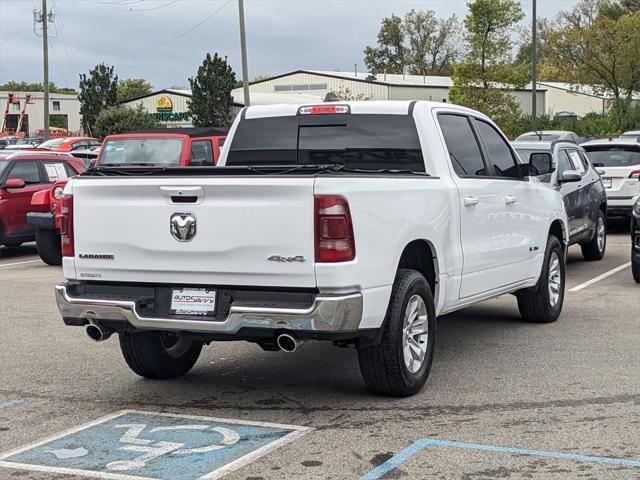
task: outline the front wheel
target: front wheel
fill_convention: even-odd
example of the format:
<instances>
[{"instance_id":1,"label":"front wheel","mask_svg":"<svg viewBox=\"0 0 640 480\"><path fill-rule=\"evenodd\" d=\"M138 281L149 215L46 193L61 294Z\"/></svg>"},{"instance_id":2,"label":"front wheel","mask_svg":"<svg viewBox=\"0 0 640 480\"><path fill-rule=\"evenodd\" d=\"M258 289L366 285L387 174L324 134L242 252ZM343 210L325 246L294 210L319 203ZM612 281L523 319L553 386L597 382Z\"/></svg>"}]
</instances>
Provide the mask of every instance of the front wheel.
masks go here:
<instances>
[{"instance_id":1,"label":"front wheel","mask_svg":"<svg viewBox=\"0 0 640 480\"><path fill-rule=\"evenodd\" d=\"M420 391L427 379L433 361L436 327L435 307L432 293L426 278L416 271L401 268L397 274L392 290L390 301L383 326L382 338L379 344L358 348L358 355L361 372L367 386L375 392L390 396L403 397L412 395Z\"/></svg>"},{"instance_id":2,"label":"front wheel","mask_svg":"<svg viewBox=\"0 0 640 480\"><path fill-rule=\"evenodd\" d=\"M606 220L605 215L602 210L598 210L598 216L596 222L596 230L593 238L587 243L581 244L581 249L584 259L590 261L594 261L601 260L605 254L606 244Z\"/></svg>"},{"instance_id":3,"label":"front wheel","mask_svg":"<svg viewBox=\"0 0 640 480\"><path fill-rule=\"evenodd\" d=\"M193 367L200 355L202 343L184 336L179 336L166 333L150 331L152 332L123 333L119 334L120 347L125 360L132 371L143 377L153 379L167 379L174 378L184 375Z\"/></svg>"},{"instance_id":4,"label":"front wheel","mask_svg":"<svg viewBox=\"0 0 640 480\"><path fill-rule=\"evenodd\" d=\"M61 240L58 230L38 229L36 232L36 243L37 251L41 259L48 265L62 265Z\"/></svg>"},{"instance_id":5,"label":"front wheel","mask_svg":"<svg viewBox=\"0 0 640 480\"><path fill-rule=\"evenodd\" d=\"M564 249L556 236L548 236L543 267L538 282L534 288L520 290L516 294L520 313L523 319L530 322L543 323L548 323L556 321L562 310L565 286L565 272Z\"/></svg>"}]
</instances>

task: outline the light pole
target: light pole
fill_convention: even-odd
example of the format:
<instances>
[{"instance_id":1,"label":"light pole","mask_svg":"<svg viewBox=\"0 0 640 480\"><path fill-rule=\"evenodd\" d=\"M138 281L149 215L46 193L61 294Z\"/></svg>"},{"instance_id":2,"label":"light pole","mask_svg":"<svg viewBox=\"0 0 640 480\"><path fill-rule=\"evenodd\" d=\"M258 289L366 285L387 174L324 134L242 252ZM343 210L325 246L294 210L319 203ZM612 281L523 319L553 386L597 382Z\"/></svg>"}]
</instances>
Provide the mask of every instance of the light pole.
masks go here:
<instances>
[{"instance_id":1,"label":"light pole","mask_svg":"<svg viewBox=\"0 0 640 480\"><path fill-rule=\"evenodd\" d=\"M247 59L246 36L245 30L244 7L244 0L238 0L239 13L240 33L241 48L242 68L244 103L245 107L250 105L250 97L248 81L248 63Z\"/></svg>"},{"instance_id":2,"label":"light pole","mask_svg":"<svg viewBox=\"0 0 640 480\"><path fill-rule=\"evenodd\" d=\"M537 131L537 10L537 0L532 0L532 58L531 56L532 64L531 78L532 82L532 93L531 128L533 131Z\"/></svg>"},{"instance_id":3,"label":"light pole","mask_svg":"<svg viewBox=\"0 0 640 480\"><path fill-rule=\"evenodd\" d=\"M34 33L37 35L36 23L42 23L43 27L43 32L42 36L43 40L43 64L44 82L43 86L44 94L44 138L46 141L49 137L50 124L49 117L49 72L48 45L48 24L53 21L53 16L50 17L47 8L47 0L42 0L42 9L39 13L35 10L33 11L34 17Z\"/></svg>"}]
</instances>

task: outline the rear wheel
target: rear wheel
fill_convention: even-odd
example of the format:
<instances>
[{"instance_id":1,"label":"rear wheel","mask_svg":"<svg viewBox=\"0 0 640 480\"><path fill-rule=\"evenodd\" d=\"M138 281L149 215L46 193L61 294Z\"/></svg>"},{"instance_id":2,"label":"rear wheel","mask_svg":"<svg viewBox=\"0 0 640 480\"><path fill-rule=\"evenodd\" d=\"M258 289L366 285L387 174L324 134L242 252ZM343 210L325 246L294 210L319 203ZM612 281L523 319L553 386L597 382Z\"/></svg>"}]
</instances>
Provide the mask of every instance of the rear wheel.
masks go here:
<instances>
[{"instance_id":1,"label":"rear wheel","mask_svg":"<svg viewBox=\"0 0 640 480\"><path fill-rule=\"evenodd\" d=\"M123 356L130 369L142 377L154 379L167 379L182 376L192 368L198 359L202 348L202 343L184 336L180 336L159 332L137 332L135 333L123 333L119 334L120 345Z\"/></svg>"},{"instance_id":2,"label":"rear wheel","mask_svg":"<svg viewBox=\"0 0 640 480\"><path fill-rule=\"evenodd\" d=\"M581 248L584 259L590 261L594 261L601 260L605 254L606 246L606 219L602 210L598 210L598 216L596 222L596 231L592 240L587 243L581 244Z\"/></svg>"},{"instance_id":3,"label":"rear wheel","mask_svg":"<svg viewBox=\"0 0 640 480\"><path fill-rule=\"evenodd\" d=\"M547 242L543 267L538 282L535 287L517 292L517 298L519 310L523 319L530 322L545 323L554 322L559 316L563 306L565 282L565 272L564 249L556 236L549 236Z\"/></svg>"},{"instance_id":4,"label":"rear wheel","mask_svg":"<svg viewBox=\"0 0 640 480\"><path fill-rule=\"evenodd\" d=\"M62 265L61 241L59 232L57 230L39 229L36 232L36 245L38 254L43 261L49 265Z\"/></svg>"},{"instance_id":5,"label":"rear wheel","mask_svg":"<svg viewBox=\"0 0 640 480\"><path fill-rule=\"evenodd\" d=\"M367 386L375 392L392 396L403 397L415 394L422 388L428 376L433 361L436 327L435 307L432 294L427 281L421 274L413 270L400 269L396 276L387 313L384 322L382 338L379 344L359 348L358 353L361 372Z\"/></svg>"}]
</instances>

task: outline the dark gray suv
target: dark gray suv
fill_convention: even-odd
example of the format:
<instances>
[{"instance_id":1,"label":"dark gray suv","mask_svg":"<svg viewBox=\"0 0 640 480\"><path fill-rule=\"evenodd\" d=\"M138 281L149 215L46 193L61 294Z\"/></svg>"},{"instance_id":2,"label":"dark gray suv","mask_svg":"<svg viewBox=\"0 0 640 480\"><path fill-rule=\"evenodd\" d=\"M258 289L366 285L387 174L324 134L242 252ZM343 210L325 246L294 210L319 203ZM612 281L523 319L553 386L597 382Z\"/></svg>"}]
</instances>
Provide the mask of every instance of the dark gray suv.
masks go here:
<instances>
[{"instance_id":1,"label":"dark gray suv","mask_svg":"<svg viewBox=\"0 0 640 480\"><path fill-rule=\"evenodd\" d=\"M583 256L587 260L600 260L604 255L606 247L606 223L607 201L605 188L598 173L593 167L582 148L573 142L561 141L548 142L542 141L533 142L512 142L514 147L523 163L529 163L531 176L535 176L542 182L548 183L562 192L570 230L570 245L580 244Z\"/></svg>"}]
</instances>

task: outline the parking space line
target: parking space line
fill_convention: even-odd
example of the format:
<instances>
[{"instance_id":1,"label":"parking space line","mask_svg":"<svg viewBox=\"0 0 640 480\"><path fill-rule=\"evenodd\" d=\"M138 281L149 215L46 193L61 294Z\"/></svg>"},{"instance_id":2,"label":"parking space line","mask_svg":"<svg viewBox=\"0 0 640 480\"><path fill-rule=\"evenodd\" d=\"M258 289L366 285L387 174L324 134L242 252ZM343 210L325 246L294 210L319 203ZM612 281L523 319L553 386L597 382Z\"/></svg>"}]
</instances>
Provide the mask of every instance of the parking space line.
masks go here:
<instances>
[{"instance_id":1,"label":"parking space line","mask_svg":"<svg viewBox=\"0 0 640 480\"><path fill-rule=\"evenodd\" d=\"M38 260L34 260L18 262L8 263L4 264L0 264L0 268L3 267L5 267L17 265L32 263L41 262L41 261L39 258Z\"/></svg>"},{"instance_id":2,"label":"parking space line","mask_svg":"<svg viewBox=\"0 0 640 480\"><path fill-rule=\"evenodd\" d=\"M606 272L588 281L578 285L570 289L569 292L574 292L579 291L614 274L631 266L631 262L627 262L627 263Z\"/></svg>"},{"instance_id":3,"label":"parking space line","mask_svg":"<svg viewBox=\"0 0 640 480\"><path fill-rule=\"evenodd\" d=\"M616 458L585 455L552 451L537 450L460 442L450 441L428 438L418 440L394 456L365 475L361 477L361 480L374 480L378 479L423 449L429 446L442 446L472 450L487 451L493 453L504 453L555 459L604 464L620 465L629 467L640 468L640 461L631 460Z\"/></svg>"}]
</instances>

